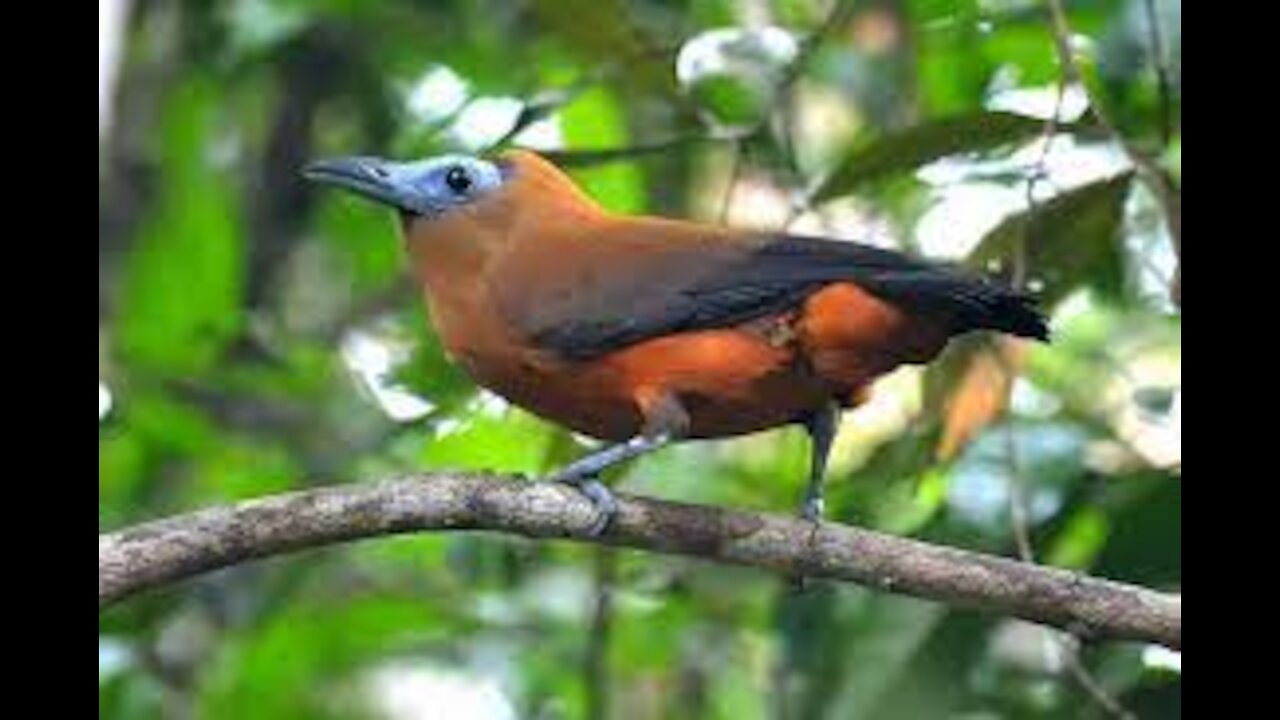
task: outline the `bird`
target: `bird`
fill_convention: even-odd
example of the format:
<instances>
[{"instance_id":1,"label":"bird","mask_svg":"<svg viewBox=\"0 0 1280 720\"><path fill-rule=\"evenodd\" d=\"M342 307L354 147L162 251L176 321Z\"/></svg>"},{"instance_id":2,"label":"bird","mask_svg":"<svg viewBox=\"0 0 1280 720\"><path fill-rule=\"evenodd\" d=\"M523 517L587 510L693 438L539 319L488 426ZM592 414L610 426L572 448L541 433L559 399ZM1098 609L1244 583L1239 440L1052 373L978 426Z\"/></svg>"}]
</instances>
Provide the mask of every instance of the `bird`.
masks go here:
<instances>
[{"instance_id":1,"label":"bird","mask_svg":"<svg viewBox=\"0 0 1280 720\"><path fill-rule=\"evenodd\" d=\"M519 149L480 155L446 155L408 162L361 156L320 160L303 168L306 180L359 195L398 212L410 264L446 353L480 386L547 421L601 442L602 446L552 473L546 480L572 485L591 501L597 512L590 534L603 534L620 508L615 495L599 479L605 470L676 443L727 438L798 425L811 439L808 475L799 515L817 524L824 516L824 480L841 413L867 401L872 382L902 365L930 363L957 336L984 330L1048 343L1049 327L1033 296L994 279L897 251L840 239L746 230L677 219L612 213L595 201L555 164L533 151Z\"/></svg>"}]
</instances>

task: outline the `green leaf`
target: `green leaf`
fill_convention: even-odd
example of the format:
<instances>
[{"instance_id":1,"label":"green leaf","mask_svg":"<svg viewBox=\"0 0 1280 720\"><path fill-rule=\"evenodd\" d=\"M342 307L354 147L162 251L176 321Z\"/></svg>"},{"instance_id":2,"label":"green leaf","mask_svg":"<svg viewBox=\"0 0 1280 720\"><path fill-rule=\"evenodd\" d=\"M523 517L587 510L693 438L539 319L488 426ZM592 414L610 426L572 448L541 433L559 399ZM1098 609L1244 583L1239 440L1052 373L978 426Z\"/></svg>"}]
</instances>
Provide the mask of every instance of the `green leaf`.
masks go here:
<instances>
[{"instance_id":1,"label":"green leaf","mask_svg":"<svg viewBox=\"0 0 1280 720\"><path fill-rule=\"evenodd\" d=\"M287 491L293 488L302 473L284 447L248 440L224 437L216 449L204 453L195 465L190 484L184 489L188 495L186 506L201 507L219 503L249 499Z\"/></svg>"},{"instance_id":2,"label":"green leaf","mask_svg":"<svg viewBox=\"0 0 1280 720\"><path fill-rule=\"evenodd\" d=\"M984 269L994 264L1009 267L1019 260L1018 255L1024 252L1028 279L1043 285L1037 292L1046 306L1054 304L1081 287L1092 288L1104 296L1119 296L1124 284L1124 249L1121 234L1125 207L1132 185L1133 175L1127 173L1083 186L1060 195L1030 211L1011 216L989 233L969 259L968 264L975 269Z\"/></svg>"},{"instance_id":3,"label":"green leaf","mask_svg":"<svg viewBox=\"0 0 1280 720\"><path fill-rule=\"evenodd\" d=\"M696 625L698 618L688 603L676 598L666 597L656 608L633 612L624 607L617 614L615 621L614 651L618 657L626 658L630 670L644 672L654 672L673 667L677 661L683 644L688 641L687 635L690 628Z\"/></svg>"},{"instance_id":4,"label":"green leaf","mask_svg":"<svg viewBox=\"0 0 1280 720\"><path fill-rule=\"evenodd\" d=\"M889 134L860 144L853 149L815 195L816 201L825 201L855 192L866 185L899 174L912 171L945 157L962 153L987 151L1032 138L1043 132L1045 125L1043 120L1005 112L984 112L976 113L927 122L900 132Z\"/></svg>"},{"instance_id":5,"label":"green leaf","mask_svg":"<svg viewBox=\"0 0 1280 720\"><path fill-rule=\"evenodd\" d=\"M594 149L625 146L630 140L622 98L606 88L597 88L584 94L562 111L560 118L561 128L568 147ZM644 173L632 163L618 163L594 168L574 170L572 174L588 193L606 207L616 212L631 213L643 211L647 206Z\"/></svg>"},{"instance_id":6,"label":"green leaf","mask_svg":"<svg viewBox=\"0 0 1280 720\"><path fill-rule=\"evenodd\" d=\"M1077 512L1067 523L1046 554L1046 563L1053 566L1082 570L1087 570L1106 544L1109 531L1109 523L1106 514L1092 507L1086 507Z\"/></svg>"},{"instance_id":7,"label":"green leaf","mask_svg":"<svg viewBox=\"0 0 1280 720\"><path fill-rule=\"evenodd\" d=\"M330 709L336 683L357 680L352 676L376 662L394 658L396 652L411 651L425 640L441 636L439 625L427 605L416 598L387 597L385 593L376 597L359 597L347 602L297 604L269 618L266 625L229 634L222 642L216 661L206 668L199 687L199 717L333 717Z\"/></svg>"},{"instance_id":8,"label":"green leaf","mask_svg":"<svg viewBox=\"0 0 1280 720\"><path fill-rule=\"evenodd\" d=\"M1173 138L1170 146L1160 161L1172 176L1176 183L1180 185L1182 181L1182 138L1180 133Z\"/></svg>"},{"instance_id":9,"label":"green leaf","mask_svg":"<svg viewBox=\"0 0 1280 720\"><path fill-rule=\"evenodd\" d=\"M550 443L549 427L530 415L514 410L495 417L482 410L463 422L455 431L447 432L429 441L420 458L425 467L437 469L537 473L542 470Z\"/></svg>"},{"instance_id":10,"label":"green leaf","mask_svg":"<svg viewBox=\"0 0 1280 720\"><path fill-rule=\"evenodd\" d=\"M1175 587L1181 583L1182 547L1181 481L1161 473L1152 472L1118 478L1107 486L1108 496L1102 499L1111 515L1112 525L1105 546L1097 556L1093 572L1104 577L1119 577L1131 582L1159 588Z\"/></svg>"},{"instance_id":11,"label":"green leaf","mask_svg":"<svg viewBox=\"0 0 1280 720\"><path fill-rule=\"evenodd\" d=\"M847 638L845 656L839 670L841 674L829 682L830 695L825 702L831 716L848 717L876 717L874 710L892 699L886 697L910 670L912 659L946 617L946 609L936 604L895 596L858 593L842 603L842 616L837 619L841 636Z\"/></svg>"},{"instance_id":12,"label":"green leaf","mask_svg":"<svg viewBox=\"0 0 1280 720\"><path fill-rule=\"evenodd\" d=\"M890 655L889 659L897 663L897 672L886 678L886 682L872 698L845 697L854 702L851 712L840 712L833 716L852 718L910 720L965 716L960 710L968 699L973 671L985 657L991 619L976 613L952 612L930 622L927 609L921 609L922 621L928 624L928 631L915 641L908 659L900 659ZM888 598L889 603L910 603L914 601L899 598ZM906 642L910 637L891 641L895 644Z\"/></svg>"},{"instance_id":13,"label":"green leaf","mask_svg":"<svg viewBox=\"0 0 1280 720\"><path fill-rule=\"evenodd\" d=\"M561 41L572 53L591 66L597 67L617 64L617 79L610 84L628 89L674 95L674 77L665 63L652 60L652 43L637 30L638 24L633 20L629 2L622 0L545 0L531 5L531 10L547 31Z\"/></svg>"},{"instance_id":14,"label":"green leaf","mask_svg":"<svg viewBox=\"0 0 1280 720\"><path fill-rule=\"evenodd\" d=\"M129 512L136 510L137 503L135 496L146 482L149 466L148 447L143 438L123 428L104 435L100 433L99 452L99 528L115 526L127 520Z\"/></svg>"},{"instance_id":15,"label":"green leaf","mask_svg":"<svg viewBox=\"0 0 1280 720\"><path fill-rule=\"evenodd\" d=\"M239 334L245 320L241 306L244 277L244 251L239 210L224 174L210 162L209 148L214 144L221 92L213 85L197 78L180 87L167 102L162 136L161 195L158 207L142 229L125 270L117 329L121 354L133 363L164 375L199 373L216 365L226 344Z\"/></svg>"},{"instance_id":16,"label":"green leaf","mask_svg":"<svg viewBox=\"0 0 1280 720\"><path fill-rule=\"evenodd\" d=\"M934 448L938 437L931 423L922 423L919 427L892 439L876 449L864 465L853 473L848 483L829 483L829 492L832 508L830 514L833 519L891 533L907 534L916 532L933 520L943 508L942 500L948 480L941 467L935 466Z\"/></svg>"},{"instance_id":17,"label":"green leaf","mask_svg":"<svg viewBox=\"0 0 1280 720\"><path fill-rule=\"evenodd\" d=\"M401 276L405 260L402 244L399 240L400 229L394 224L394 215L381 208L340 195L332 193L327 195L320 209L318 222L325 230L324 238L341 258L343 266L350 275L355 290L361 294L372 293L385 288Z\"/></svg>"},{"instance_id":18,"label":"green leaf","mask_svg":"<svg viewBox=\"0 0 1280 720\"><path fill-rule=\"evenodd\" d=\"M909 12L924 30L918 37L918 47L914 59L914 78L918 100L928 116L950 115L975 110L979 107L996 66L982 51L984 36L980 29L982 21L978 0L911 0ZM903 77L897 83L906 84L907 80Z\"/></svg>"},{"instance_id":19,"label":"green leaf","mask_svg":"<svg viewBox=\"0 0 1280 720\"><path fill-rule=\"evenodd\" d=\"M689 4L689 13L692 22L701 27L721 27L731 25L735 22L735 10L730 0L691 0Z\"/></svg>"},{"instance_id":20,"label":"green leaf","mask_svg":"<svg viewBox=\"0 0 1280 720\"><path fill-rule=\"evenodd\" d=\"M697 103L711 114L720 126L749 128L759 124L768 114L771 97L769 92L760 88L755 84L732 75L721 75L703 79L692 88L692 96Z\"/></svg>"}]
</instances>

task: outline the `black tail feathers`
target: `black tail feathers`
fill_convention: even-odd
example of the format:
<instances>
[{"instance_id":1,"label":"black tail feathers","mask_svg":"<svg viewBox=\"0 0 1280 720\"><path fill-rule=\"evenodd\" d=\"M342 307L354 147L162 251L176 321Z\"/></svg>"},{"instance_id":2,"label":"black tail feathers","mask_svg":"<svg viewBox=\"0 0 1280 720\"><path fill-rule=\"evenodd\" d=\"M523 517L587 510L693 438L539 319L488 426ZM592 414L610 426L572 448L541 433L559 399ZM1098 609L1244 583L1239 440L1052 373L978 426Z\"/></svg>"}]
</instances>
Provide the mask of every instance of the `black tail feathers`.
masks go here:
<instances>
[{"instance_id":1,"label":"black tail feathers","mask_svg":"<svg viewBox=\"0 0 1280 720\"><path fill-rule=\"evenodd\" d=\"M1037 301L1032 295L1001 286L991 281L973 281L967 296L959 306L956 318L959 324L958 333L973 330L993 330L1049 343L1051 335L1047 320L1037 307Z\"/></svg>"},{"instance_id":2,"label":"black tail feathers","mask_svg":"<svg viewBox=\"0 0 1280 720\"><path fill-rule=\"evenodd\" d=\"M872 281L873 289L892 301L920 312L949 319L953 334L979 330L992 330L1046 342L1051 338L1046 317L1039 311L1035 297L992 280L972 276L948 269L932 268L911 272L888 273Z\"/></svg>"}]
</instances>

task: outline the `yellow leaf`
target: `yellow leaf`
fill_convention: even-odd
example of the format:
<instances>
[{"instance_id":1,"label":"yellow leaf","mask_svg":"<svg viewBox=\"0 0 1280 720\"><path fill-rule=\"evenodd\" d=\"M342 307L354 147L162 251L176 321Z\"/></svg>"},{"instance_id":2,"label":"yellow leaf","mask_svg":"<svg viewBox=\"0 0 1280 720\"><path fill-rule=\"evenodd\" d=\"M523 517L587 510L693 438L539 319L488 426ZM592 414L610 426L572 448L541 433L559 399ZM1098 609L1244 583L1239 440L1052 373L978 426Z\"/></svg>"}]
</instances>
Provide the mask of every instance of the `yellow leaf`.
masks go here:
<instances>
[{"instance_id":1,"label":"yellow leaf","mask_svg":"<svg viewBox=\"0 0 1280 720\"><path fill-rule=\"evenodd\" d=\"M1002 339L977 343L966 349L967 356L963 359L957 382L945 402L943 413L943 431L937 452L939 459L946 462L952 459L985 428L1000 417L1007 408L1014 381L1022 364L1025 354L1024 346L1017 340Z\"/></svg>"}]
</instances>

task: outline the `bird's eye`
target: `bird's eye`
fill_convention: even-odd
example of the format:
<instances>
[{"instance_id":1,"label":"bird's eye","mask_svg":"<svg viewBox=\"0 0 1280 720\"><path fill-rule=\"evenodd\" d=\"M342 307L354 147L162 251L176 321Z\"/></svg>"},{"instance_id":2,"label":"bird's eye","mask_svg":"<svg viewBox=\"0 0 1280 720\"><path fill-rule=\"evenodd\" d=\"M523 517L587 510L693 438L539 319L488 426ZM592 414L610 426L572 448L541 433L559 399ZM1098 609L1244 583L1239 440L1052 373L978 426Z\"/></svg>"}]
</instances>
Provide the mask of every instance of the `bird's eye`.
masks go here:
<instances>
[{"instance_id":1,"label":"bird's eye","mask_svg":"<svg viewBox=\"0 0 1280 720\"><path fill-rule=\"evenodd\" d=\"M472 189L474 184L473 180L469 172L465 168L459 167L454 167L449 170L446 176L445 181L451 191L460 196L468 194Z\"/></svg>"}]
</instances>

